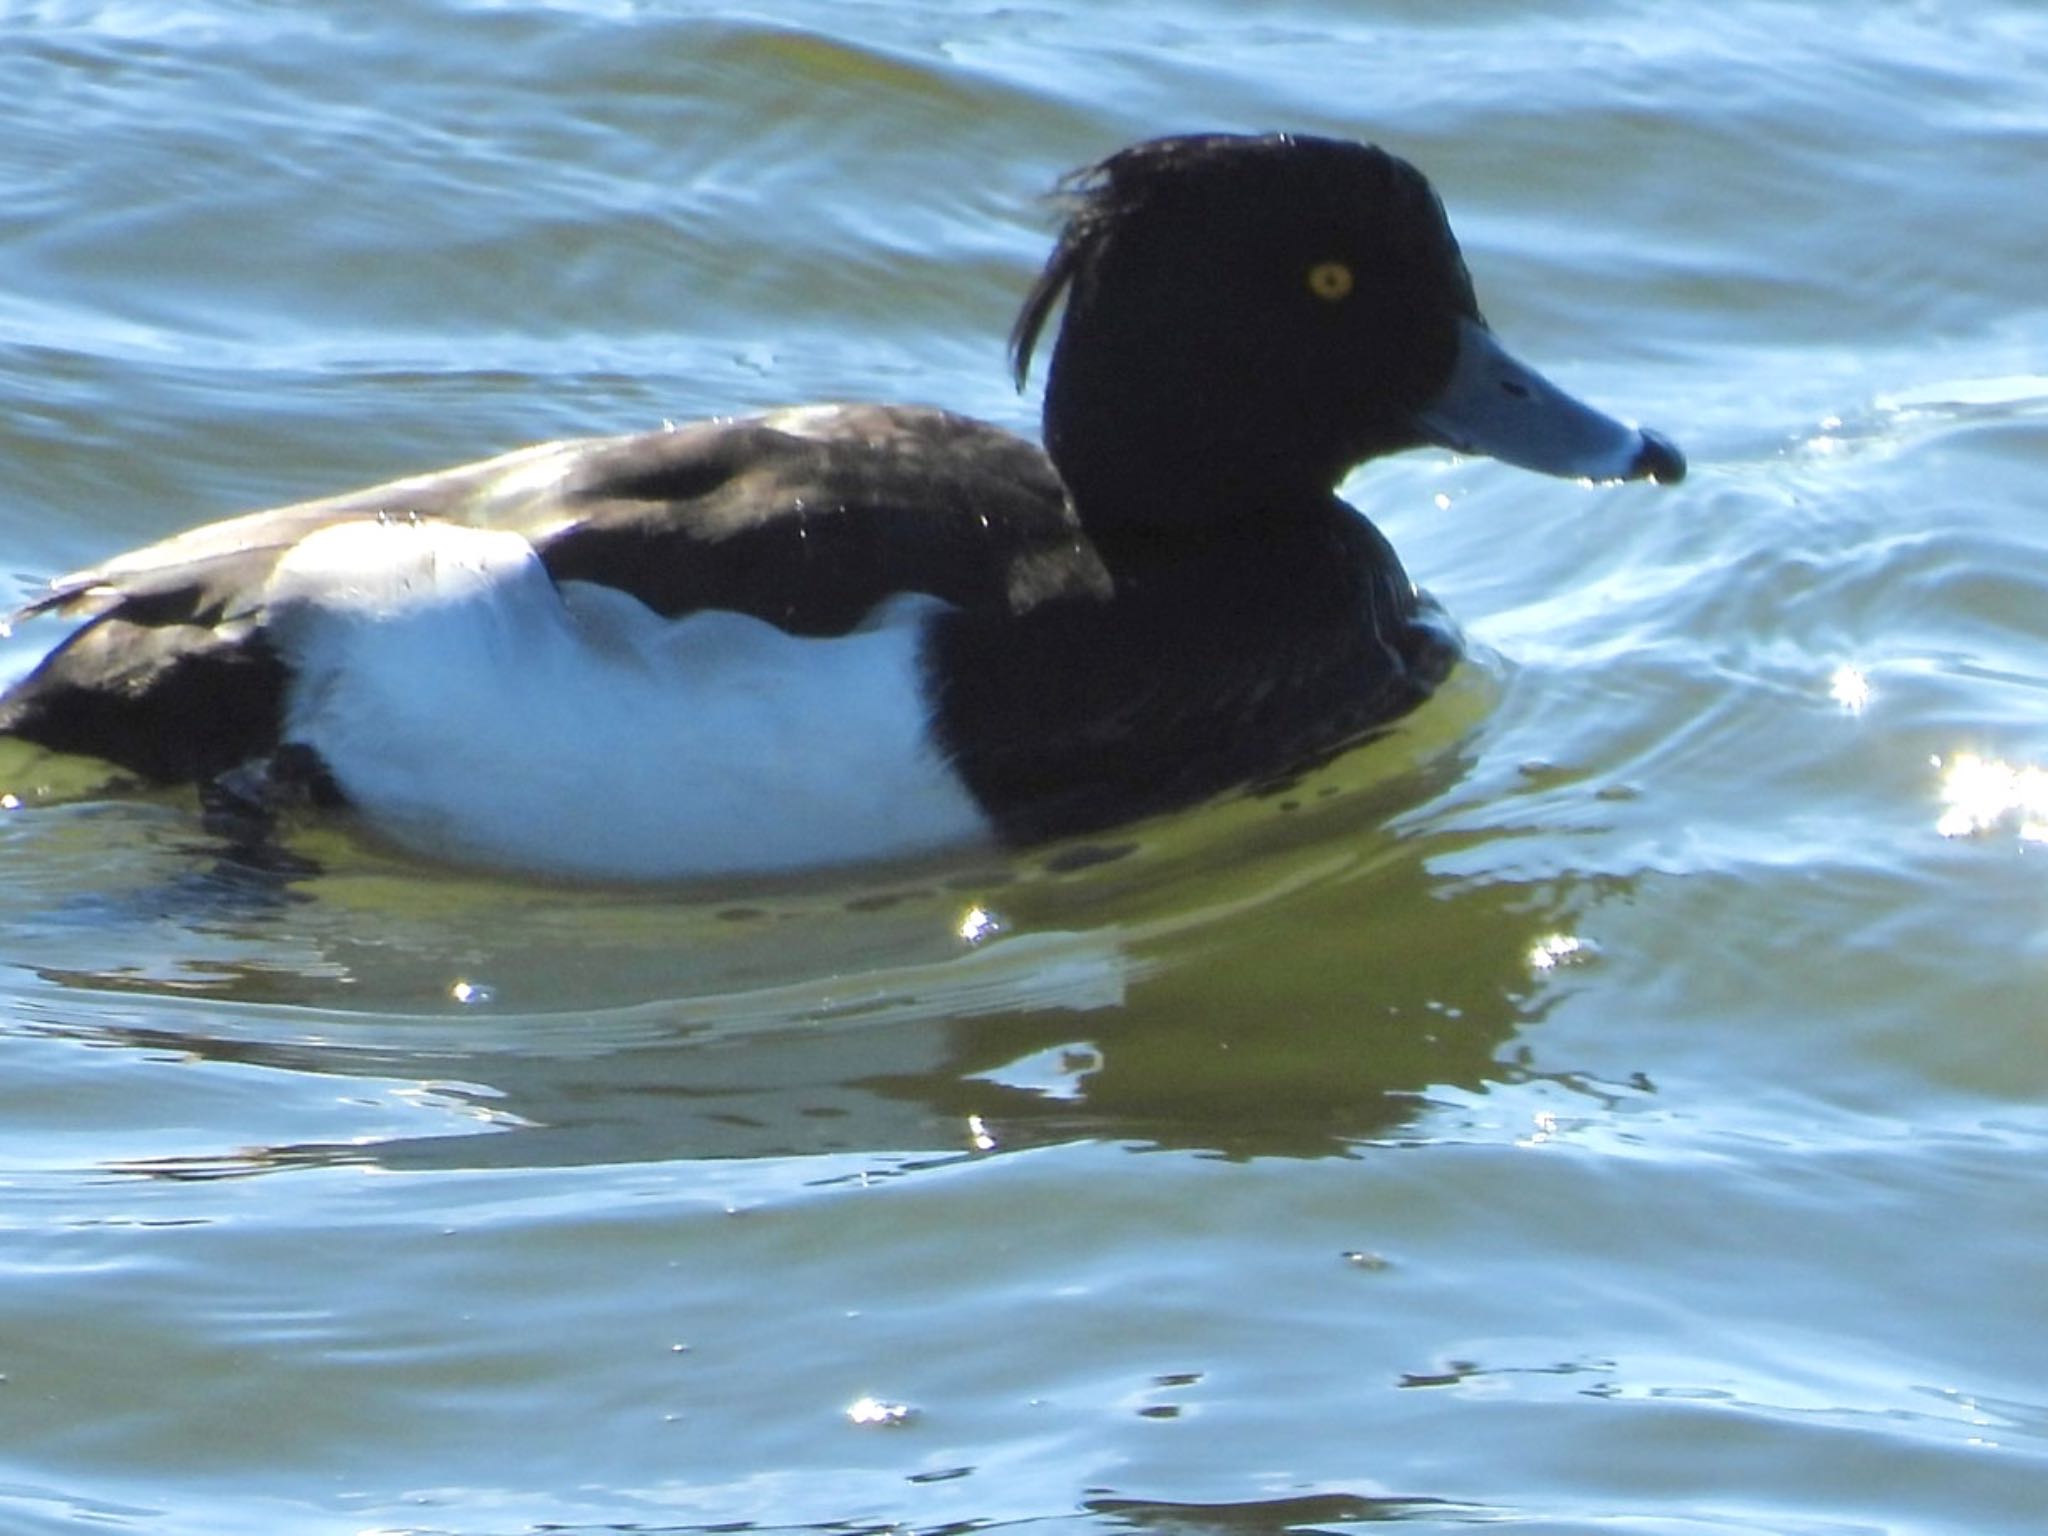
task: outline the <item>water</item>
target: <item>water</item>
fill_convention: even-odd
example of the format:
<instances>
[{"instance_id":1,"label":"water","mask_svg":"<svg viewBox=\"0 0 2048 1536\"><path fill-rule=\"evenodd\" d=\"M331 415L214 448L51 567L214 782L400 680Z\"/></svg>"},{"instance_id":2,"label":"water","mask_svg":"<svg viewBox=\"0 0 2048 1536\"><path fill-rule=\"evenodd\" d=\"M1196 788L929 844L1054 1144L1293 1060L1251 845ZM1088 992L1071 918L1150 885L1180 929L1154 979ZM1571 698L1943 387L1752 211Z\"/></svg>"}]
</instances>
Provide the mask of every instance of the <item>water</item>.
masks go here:
<instances>
[{"instance_id":1,"label":"water","mask_svg":"<svg viewBox=\"0 0 2048 1536\"><path fill-rule=\"evenodd\" d=\"M324 871L301 879L224 862L179 796L53 801L9 758L0 906L0 1530L206 1533L841 1530L1332 1531L1378 1521L1545 1532L2035 1532L2048 1505L2048 1065L2042 1008L2048 350L2041 272L2048 18L2024 0L1807 8L1770 2L957 4L129 3L45 2L0 14L0 547L15 588L196 520L571 434L849 394L941 402L1027 429L999 344L1049 235L1042 193L1059 171L1152 132L1282 126L1378 139L1420 161L1442 187L1496 329L1564 384L1678 436L1695 468L1682 488L1590 490L1427 454L1368 469L1351 488L1474 637L1476 662L1400 736L1269 802L1229 804L1078 849L684 894L538 888L419 869L312 825L292 845ZM51 639L38 625L6 644L16 672Z\"/></svg>"}]
</instances>

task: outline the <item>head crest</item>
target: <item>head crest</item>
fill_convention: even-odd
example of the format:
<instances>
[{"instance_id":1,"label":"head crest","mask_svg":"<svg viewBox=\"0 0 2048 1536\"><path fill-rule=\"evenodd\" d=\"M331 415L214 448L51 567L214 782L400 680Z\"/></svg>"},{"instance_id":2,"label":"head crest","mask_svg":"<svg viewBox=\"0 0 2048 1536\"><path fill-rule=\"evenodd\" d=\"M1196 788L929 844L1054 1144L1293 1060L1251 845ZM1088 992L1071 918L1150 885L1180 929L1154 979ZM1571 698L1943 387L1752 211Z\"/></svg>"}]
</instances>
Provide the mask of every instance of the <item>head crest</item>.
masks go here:
<instances>
[{"instance_id":1,"label":"head crest","mask_svg":"<svg viewBox=\"0 0 2048 1536\"><path fill-rule=\"evenodd\" d=\"M1243 155L1282 150L1300 141L1293 135L1255 136L1209 134L1165 137L1137 143L1061 178L1055 194L1069 212L1056 246L1025 300L1008 341L1016 384L1023 388L1038 337L1062 295L1091 260L1114 227L1190 180L1190 172L1205 164L1239 160Z\"/></svg>"}]
</instances>

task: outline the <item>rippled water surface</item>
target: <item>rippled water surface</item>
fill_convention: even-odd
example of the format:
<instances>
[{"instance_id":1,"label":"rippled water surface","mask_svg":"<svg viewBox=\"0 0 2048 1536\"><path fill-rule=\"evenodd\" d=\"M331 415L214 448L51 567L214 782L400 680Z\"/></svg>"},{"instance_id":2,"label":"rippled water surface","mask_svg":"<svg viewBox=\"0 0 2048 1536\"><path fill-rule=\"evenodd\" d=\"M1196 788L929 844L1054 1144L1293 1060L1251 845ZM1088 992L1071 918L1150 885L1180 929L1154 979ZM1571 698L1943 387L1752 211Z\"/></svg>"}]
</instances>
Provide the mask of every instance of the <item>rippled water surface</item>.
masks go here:
<instances>
[{"instance_id":1,"label":"rippled water surface","mask_svg":"<svg viewBox=\"0 0 2048 1536\"><path fill-rule=\"evenodd\" d=\"M237 865L178 796L78 798L5 756L0 865L0 1531L202 1533L1031 1529L1258 1533L1399 1523L1544 1532L2037 1532L2048 1504L2048 865L2048 297L2048 14L2032 3L1316 3L767 4L45 0L0 11L0 564L11 590L198 519L570 435L823 397L936 401L1030 430L1000 340L1047 243L1055 176L1128 140L1174 129L1289 127L1377 139L1421 162L1445 193L1494 327L1564 384L1679 437L1695 465L1683 487L1589 489L1426 453L1369 468L1349 487L1471 633L1475 661L1402 732L1295 787L1078 846L794 883L655 892L549 889L420 869L312 824L291 845L307 872ZM55 637L37 624L5 643L11 675Z\"/></svg>"}]
</instances>

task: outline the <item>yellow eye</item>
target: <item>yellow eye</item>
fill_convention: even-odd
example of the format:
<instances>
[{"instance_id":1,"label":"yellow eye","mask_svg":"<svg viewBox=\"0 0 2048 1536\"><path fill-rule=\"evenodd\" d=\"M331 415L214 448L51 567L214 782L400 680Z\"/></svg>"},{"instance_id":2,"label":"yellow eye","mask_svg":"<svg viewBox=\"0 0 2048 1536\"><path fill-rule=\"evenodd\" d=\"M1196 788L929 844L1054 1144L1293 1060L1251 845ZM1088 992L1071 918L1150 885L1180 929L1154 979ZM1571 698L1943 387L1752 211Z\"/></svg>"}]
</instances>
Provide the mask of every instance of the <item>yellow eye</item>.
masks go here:
<instances>
[{"instance_id":1,"label":"yellow eye","mask_svg":"<svg viewBox=\"0 0 2048 1536\"><path fill-rule=\"evenodd\" d=\"M1332 303L1343 300L1353 291L1355 279L1351 266L1340 261L1325 261L1312 266L1307 273L1307 287L1317 298Z\"/></svg>"}]
</instances>

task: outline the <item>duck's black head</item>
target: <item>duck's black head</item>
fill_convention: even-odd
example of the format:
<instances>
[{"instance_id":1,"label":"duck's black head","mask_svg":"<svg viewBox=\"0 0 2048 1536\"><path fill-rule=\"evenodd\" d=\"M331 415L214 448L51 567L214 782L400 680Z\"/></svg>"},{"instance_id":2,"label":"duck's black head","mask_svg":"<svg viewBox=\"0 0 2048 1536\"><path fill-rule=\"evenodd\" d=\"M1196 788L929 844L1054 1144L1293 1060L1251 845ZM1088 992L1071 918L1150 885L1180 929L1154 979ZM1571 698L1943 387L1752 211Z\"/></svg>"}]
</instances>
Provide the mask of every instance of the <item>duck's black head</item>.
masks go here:
<instances>
[{"instance_id":1,"label":"duck's black head","mask_svg":"<svg viewBox=\"0 0 2048 1536\"><path fill-rule=\"evenodd\" d=\"M1055 250L1025 303L1010 340L1020 384L1039 334L1063 291L1067 297L1043 407L1046 446L1090 526L1180 526L1326 504L1335 485L1355 464L1379 454L1435 442L1560 474L1600 479L1681 477L1684 463L1670 444L1587 410L1511 359L1491 340L1441 203L1420 171L1377 147L1314 137L1201 135L1141 142L1068 179L1075 206Z\"/></svg>"}]
</instances>

